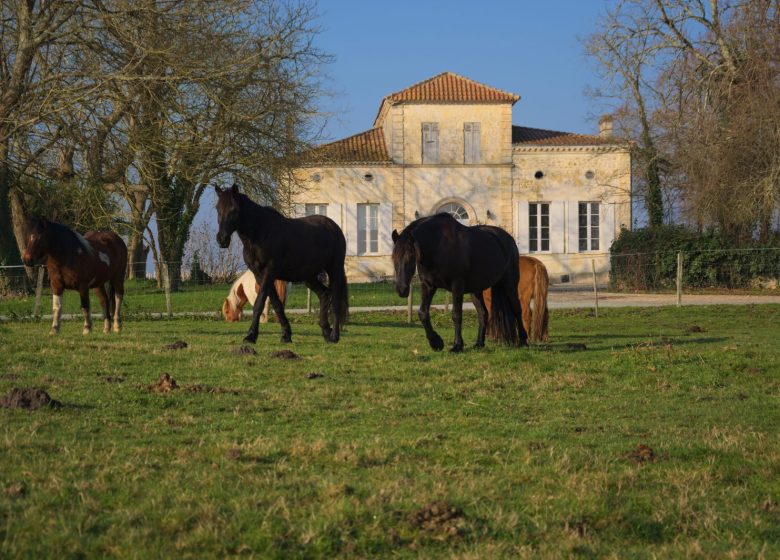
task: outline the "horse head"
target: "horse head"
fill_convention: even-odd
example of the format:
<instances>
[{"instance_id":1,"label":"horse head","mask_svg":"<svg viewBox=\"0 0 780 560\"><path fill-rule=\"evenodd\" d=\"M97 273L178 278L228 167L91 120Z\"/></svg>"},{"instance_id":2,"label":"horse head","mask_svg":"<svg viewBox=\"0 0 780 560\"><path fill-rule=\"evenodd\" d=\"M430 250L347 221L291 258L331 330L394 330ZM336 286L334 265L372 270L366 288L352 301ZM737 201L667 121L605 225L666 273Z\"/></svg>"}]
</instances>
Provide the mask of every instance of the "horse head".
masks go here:
<instances>
[{"instance_id":1,"label":"horse head","mask_svg":"<svg viewBox=\"0 0 780 560\"><path fill-rule=\"evenodd\" d=\"M237 322L241 320L242 314L242 310L233 306L229 298L225 298L222 307L222 312L224 319L228 322Z\"/></svg>"},{"instance_id":2,"label":"horse head","mask_svg":"<svg viewBox=\"0 0 780 560\"><path fill-rule=\"evenodd\" d=\"M218 228L217 241L221 248L229 248L231 237L234 231L238 229L240 221L239 191L238 186L234 184L230 189L222 189L218 186L214 188L218 196L218 200L216 206L219 230Z\"/></svg>"},{"instance_id":3,"label":"horse head","mask_svg":"<svg viewBox=\"0 0 780 560\"><path fill-rule=\"evenodd\" d=\"M394 229L391 236L394 244L392 256L395 274L395 282L397 293L402 297L407 297L410 290L411 281L416 269L416 251L414 239L409 231L405 230L400 234Z\"/></svg>"},{"instance_id":4,"label":"horse head","mask_svg":"<svg viewBox=\"0 0 780 560\"><path fill-rule=\"evenodd\" d=\"M34 218L29 220L26 228L27 232L26 237L26 247L22 257L23 263L27 266L33 266L36 261L40 259L49 252L48 225L48 221L44 218Z\"/></svg>"}]
</instances>

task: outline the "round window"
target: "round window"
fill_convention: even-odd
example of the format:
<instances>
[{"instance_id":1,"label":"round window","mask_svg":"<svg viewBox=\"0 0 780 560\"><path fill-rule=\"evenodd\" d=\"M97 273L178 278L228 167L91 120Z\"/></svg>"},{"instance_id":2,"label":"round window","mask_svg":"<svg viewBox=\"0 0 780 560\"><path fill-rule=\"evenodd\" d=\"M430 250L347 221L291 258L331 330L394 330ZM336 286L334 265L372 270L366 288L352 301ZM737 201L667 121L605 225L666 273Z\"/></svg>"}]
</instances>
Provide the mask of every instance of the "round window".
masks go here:
<instances>
[{"instance_id":1,"label":"round window","mask_svg":"<svg viewBox=\"0 0 780 560\"><path fill-rule=\"evenodd\" d=\"M539 180L543 178L544 177L544 173L541 171L537 171L534 175L535 179Z\"/></svg>"},{"instance_id":2,"label":"round window","mask_svg":"<svg viewBox=\"0 0 780 560\"><path fill-rule=\"evenodd\" d=\"M469 221L469 217L468 213L464 207L459 204L455 203L448 203L441 206L438 210L439 213L447 213L453 216L457 220L463 223Z\"/></svg>"},{"instance_id":3,"label":"round window","mask_svg":"<svg viewBox=\"0 0 780 560\"><path fill-rule=\"evenodd\" d=\"M367 173L363 176L364 180L365 180L369 182L373 180L374 177L372 173Z\"/></svg>"},{"instance_id":4,"label":"round window","mask_svg":"<svg viewBox=\"0 0 780 560\"><path fill-rule=\"evenodd\" d=\"M586 170L585 177L586 179L590 180L594 179L595 175L595 174L592 170L588 170L587 172Z\"/></svg>"},{"instance_id":5,"label":"round window","mask_svg":"<svg viewBox=\"0 0 780 560\"><path fill-rule=\"evenodd\" d=\"M315 173L311 175L310 179L314 182L320 182L322 177L321 176L319 173Z\"/></svg>"}]
</instances>

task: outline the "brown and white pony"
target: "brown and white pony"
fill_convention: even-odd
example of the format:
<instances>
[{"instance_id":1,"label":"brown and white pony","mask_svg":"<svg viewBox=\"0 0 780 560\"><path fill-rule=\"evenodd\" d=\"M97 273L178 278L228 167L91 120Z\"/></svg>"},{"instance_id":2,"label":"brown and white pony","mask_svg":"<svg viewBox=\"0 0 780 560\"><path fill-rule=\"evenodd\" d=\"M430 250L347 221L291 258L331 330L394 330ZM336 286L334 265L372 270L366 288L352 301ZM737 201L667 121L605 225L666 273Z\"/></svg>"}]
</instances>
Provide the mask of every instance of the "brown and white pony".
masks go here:
<instances>
[{"instance_id":1,"label":"brown and white pony","mask_svg":"<svg viewBox=\"0 0 780 560\"><path fill-rule=\"evenodd\" d=\"M51 334L59 334L62 309L62 294L65 289L77 290L80 294L84 323L83 335L90 334L92 326L90 310L89 289L94 289L104 311L104 333L110 332L113 303L113 330L118 333L121 329L120 311L124 292L124 277L127 264L127 249L123 240L116 233L105 231L91 231L81 235L65 226L45 219L31 219L28 223L26 248L23 255L23 262L30 267L45 256L52 294L52 320ZM106 292L105 284L109 284L109 293Z\"/></svg>"},{"instance_id":2,"label":"brown and white pony","mask_svg":"<svg viewBox=\"0 0 780 560\"><path fill-rule=\"evenodd\" d=\"M548 332L549 312L547 306L547 300L549 284L549 279L546 267L540 260L529 256L519 256L519 267L520 273L518 287L518 296L521 303L523 324L531 341L544 342L549 341ZM482 293L488 310L490 309L491 291L490 288ZM532 300L534 305L533 313L530 304Z\"/></svg>"},{"instance_id":3,"label":"brown and white pony","mask_svg":"<svg viewBox=\"0 0 780 560\"><path fill-rule=\"evenodd\" d=\"M257 283L254 274L251 270L246 270L232 285L228 295L225 299L222 306L222 314L226 321L231 322L237 322L241 320L243 308L247 302L252 306L254 306L260 287ZM287 282L283 280L275 280L274 285L277 293L282 304L286 304L287 294ZM266 303L260 318L260 323L267 323L268 317L270 300L266 300Z\"/></svg>"}]
</instances>

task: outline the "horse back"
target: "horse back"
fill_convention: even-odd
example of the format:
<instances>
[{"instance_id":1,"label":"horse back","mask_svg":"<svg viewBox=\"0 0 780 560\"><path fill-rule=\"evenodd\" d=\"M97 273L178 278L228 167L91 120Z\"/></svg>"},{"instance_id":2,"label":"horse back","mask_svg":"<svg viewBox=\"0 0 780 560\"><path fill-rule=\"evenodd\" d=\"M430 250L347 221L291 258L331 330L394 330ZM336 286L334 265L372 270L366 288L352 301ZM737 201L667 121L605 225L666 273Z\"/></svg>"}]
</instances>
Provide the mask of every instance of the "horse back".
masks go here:
<instances>
[{"instance_id":1,"label":"horse back","mask_svg":"<svg viewBox=\"0 0 780 560\"><path fill-rule=\"evenodd\" d=\"M103 262L112 270L119 269L124 271L127 265L127 260L128 254L126 245L119 235L113 232L107 231L90 231L83 236L90 244L94 250L98 259Z\"/></svg>"}]
</instances>

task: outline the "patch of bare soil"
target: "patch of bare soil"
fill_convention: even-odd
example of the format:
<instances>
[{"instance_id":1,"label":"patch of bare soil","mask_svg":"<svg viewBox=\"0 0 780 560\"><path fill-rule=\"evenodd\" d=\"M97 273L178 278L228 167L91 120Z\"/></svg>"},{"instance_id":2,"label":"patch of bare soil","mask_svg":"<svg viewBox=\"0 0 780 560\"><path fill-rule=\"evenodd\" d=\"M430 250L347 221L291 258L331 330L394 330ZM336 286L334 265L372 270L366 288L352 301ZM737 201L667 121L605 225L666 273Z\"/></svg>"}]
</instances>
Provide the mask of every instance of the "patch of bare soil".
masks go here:
<instances>
[{"instance_id":1,"label":"patch of bare soil","mask_svg":"<svg viewBox=\"0 0 780 560\"><path fill-rule=\"evenodd\" d=\"M316 372L311 372L306 375L307 380L308 379L315 379L324 377L324 374Z\"/></svg>"},{"instance_id":2,"label":"patch of bare soil","mask_svg":"<svg viewBox=\"0 0 780 560\"><path fill-rule=\"evenodd\" d=\"M698 325L690 325L686 330L687 333L703 333L707 331L700 326Z\"/></svg>"},{"instance_id":3,"label":"patch of bare soil","mask_svg":"<svg viewBox=\"0 0 780 560\"><path fill-rule=\"evenodd\" d=\"M166 393L175 390L179 389L179 386L175 379L171 377L169 373L161 373L159 380L155 383L147 386L147 388L150 392L161 393Z\"/></svg>"},{"instance_id":4,"label":"patch of bare soil","mask_svg":"<svg viewBox=\"0 0 780 560\"><path fill-rule=\"evenodd\" d=\"M291 351L284 349L286 350L281 350L273 352L269 355L273 358L277 358L281 359L290 360L301 359L298 355Z\"/></svg>"},{"instance_id":5,"label":"patch of bare soil","mask_svg":"<svg viewBox=\"0 0 780 560\"><path fill-rule=\"evenodd\" d=\"M14 388L0 399L0 406L11 409L20 408L30 410L36 410L44 407L55 408L60 408L63 404L51 398L46 391L38 388Z\"/></svg>"},{"instance_id":6,"label":"patch of bare soil","mask_svg":"<svg viewBox=\"0 0 780 560\"><path fill-rule=\"evenodd\" d=\"M114 376L109 375L105 376L101 376L100 379L105 382L108 383L121 383L125 381L125 378L121 376Z\"/></svg>"},{"instance_id":7,"label":"patch of bare soil","mask_svg":"<svg viewBox=\"0 0 780 560\"><path fill-rule=\"evenodd\" d=\"M444 501L435 501L426 505L417 511L409 514L408 521L413 528L423 531L429 534L435 539L444 540L462 535L465 524L465 516L461 508L450 504Z\"/></svg>"},{"instance_id":8,"label":"patch of bare soil","mask_svg":"<svg viewBox=\"0 0 780 560\"><path fill-rule=\"evenodd\" d=\"M226 457L230 460L239 460L242 456L242 452L240 448L234 447L229 449L228 449L226 453Z\"/></svg>"},{"instance_id":9,"label":"patch of bare soil","mask_svg":"<svg viewBox=\"0 0 780 560\"><path fill-rule=\"evenodd\" d=\"M652 448L645 444L639 444L636 448L626 453L625 456L631 461L636 464L642 464L656 461L658 457Z\"/></svg>"},{"instance_id":10,"label":"patch of bare soil","mask_svg":"<svg viewBox=\"0 0 780 560\"><path fill-rule=\"evenodd\" d=\"M587 350L587 348L585 344L581 343L567 343L565 347L567 349L565 350L574 351L582 351Z\"/></svg>"},{"instance_id":11,"label":"patch of bare soil","mask_svg":"<svg viewBox=\"0 0 780 560\"><path fill-rule=\"evenodd\" d=\"M24 497L27 493L27 488L23 482L17 482L7 486L4 490L4 495L10 498L17 498Z\"/></svg>"},{"instance_id":12,"label":"patch of bare soil","mask_svg":"<svg viewBox=\"0 0 780 560\"><path fill-rule=\"evenodd\" d=\"M247 345L245 345L234 348L232 352L233 354L242 355L256 355L257 351L253 348Z\"/></svg>"},{"instance_id":13,"label":"patch of bare soil","mask_svg":"<svg viewBox=\"0 0 780 560\"><path fill-rule=\"evenodd\" d=\"M163 350L167 350L170 351L184 349L188 347L188 344L184 341L180 340L173 343L163 346Z\"/></svg>"}]
</instances>

